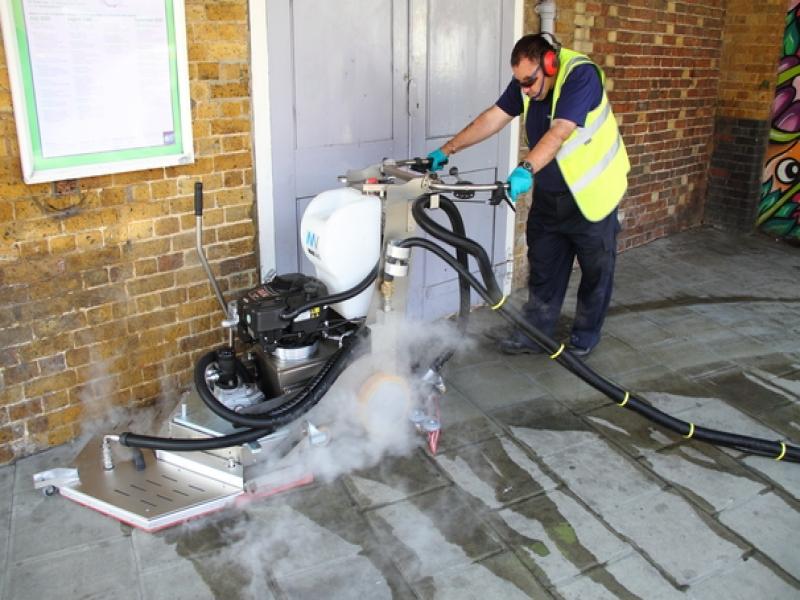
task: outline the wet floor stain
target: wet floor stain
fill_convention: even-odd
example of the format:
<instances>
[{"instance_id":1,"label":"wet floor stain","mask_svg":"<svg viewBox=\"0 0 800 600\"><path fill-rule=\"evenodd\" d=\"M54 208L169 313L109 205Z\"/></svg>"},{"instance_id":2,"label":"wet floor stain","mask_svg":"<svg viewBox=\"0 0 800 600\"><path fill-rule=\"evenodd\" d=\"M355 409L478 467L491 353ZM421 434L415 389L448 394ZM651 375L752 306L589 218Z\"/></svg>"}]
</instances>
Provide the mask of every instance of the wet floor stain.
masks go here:
<instances>
[{"instance_id":1,"label":"wet floor stain","mask_svg":"<svg viewBox=\"0 0 800 600\"><path fill-rule=\"evenodd\" d=\"M637 313L680 307L689 307L711 305L738 304L743 303L800 303L800 297L770 297L747 295L712 297L681 295L676 295L668 298L645 302L613 305L609 308L608 315L614 315L626 312Z\"/></svg>"}]
</instances>

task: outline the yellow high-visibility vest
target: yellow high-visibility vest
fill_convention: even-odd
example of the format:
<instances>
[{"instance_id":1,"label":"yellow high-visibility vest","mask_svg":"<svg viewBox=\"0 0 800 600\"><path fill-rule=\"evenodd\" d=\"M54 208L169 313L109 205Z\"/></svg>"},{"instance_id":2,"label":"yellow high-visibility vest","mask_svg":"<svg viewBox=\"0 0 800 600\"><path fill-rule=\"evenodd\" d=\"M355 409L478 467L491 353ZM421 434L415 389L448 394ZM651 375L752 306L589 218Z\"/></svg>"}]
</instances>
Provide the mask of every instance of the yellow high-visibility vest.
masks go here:
<instances>
[{"instance_id":1,"label":"yellow high-visibility vest","mask_svg":"<svg viewBox=\"0 0 800 600\"><path fill-rule=\"evenodd\" d=\"M628 156L606 94L603 89L601 103L588 113L583 127L577 127L562 145L556 155L556 160L563 176L582 213L589 221L598 222L607 216L621 200L627 188L627 173L631 170ZM578 65L590 64L597 69L603 85L606 79L603 71L586 56L571 50L561 48L559 55L560 66L555 81L550 119L552 124L553 117L563 84L570 72ZM523 93L523 127L525 126L530 98Z\"/></svg>"}]
</instances>

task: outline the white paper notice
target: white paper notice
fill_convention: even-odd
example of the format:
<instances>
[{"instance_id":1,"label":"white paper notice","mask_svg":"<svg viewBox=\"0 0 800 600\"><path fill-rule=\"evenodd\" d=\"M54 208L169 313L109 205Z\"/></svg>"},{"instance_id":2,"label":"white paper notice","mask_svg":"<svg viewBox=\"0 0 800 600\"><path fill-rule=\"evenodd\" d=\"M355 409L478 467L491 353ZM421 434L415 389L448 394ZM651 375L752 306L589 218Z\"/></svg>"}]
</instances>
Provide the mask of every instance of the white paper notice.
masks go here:
<instances>
[{"instance_id":1,"label":"white paper notice","mask_svg":"<svg viewBox=\"0 0 800 600\"><path fill-rule=\"evenodd\" d=\"M168 145L175 141L175 130L171 102L170 73L165 0L24 0L23 4L41 142L42 156L46 158Z\"/></svg>"}]
</instances>

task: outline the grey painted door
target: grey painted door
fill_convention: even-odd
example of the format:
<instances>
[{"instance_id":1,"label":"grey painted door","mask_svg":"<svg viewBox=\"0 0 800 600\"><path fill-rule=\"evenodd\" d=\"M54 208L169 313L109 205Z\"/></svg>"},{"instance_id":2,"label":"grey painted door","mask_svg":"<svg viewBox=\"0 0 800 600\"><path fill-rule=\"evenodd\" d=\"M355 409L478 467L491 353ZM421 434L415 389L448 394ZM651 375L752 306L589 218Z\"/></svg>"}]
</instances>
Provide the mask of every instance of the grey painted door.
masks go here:
<instances>
[{"instance_id":1,"label":"grey painted door","mask_svg":"<svg viewBox=\"0 0 800 600\"><path fill-rule=\"evenodd\" d=\"M350 168L362 167L388 157L423 156L446 140L496 99L510 76L507 61L511 46L513 0L338 0L329 3L310 0L269 0L267 14L275 228L278 273L297 270L312 272L300 249L297 232L302 211L314 195L338 185L336 177ZM421 256L414 259L409 313L427 319L454 312L458 307L456 274L433 257ZM505 176L509 143L507 133L458 155L456 163L470 180L484 182ZM495 263L504 263L505 213L482 204L461 205L469 235L484 245Z\"/></svg>"},{"instance_id":2,"label":"grey painted door","mask_svg":"<svg viewBox=\"0 0 800 600\"><path fill-rule=\"evenodd\" d=\"M510 79L508 60L513 43L513 0L411 0L410 121L411 155L424 154L445 142L495 101ZM409 309L412 315L428 319L452 313L457 309L457 275L434 255L419 252L413 260L417 268L413 271ZM490 183L506 177L508 171L509 131L505 131L454 156L447 168L457 166L461 177L475 183ZM502 272L505 267L505 228L507 207L494 208L482 203L460 203L459 207L464 219L467 235L481 244ZM475 263L471 261L471 271L478 272ZM479 302L478 297L473 293L473 302ZM483 201L486 195L475 198Z\"/></svg>"},{"instance_id":3,"label":"grey painted door","mask_svg":"<svg viewBox=\"0 0 800 600\"><path fill-rule=\"evenodd\" d=\"M294 271L303 266L298 238L298 224L304 208L316 194L339 185L336 178L347 170L373 164L385 157L405 156L408 151L407 81L408 19L406 2L389 0L270 0L267 4L267 17L272 138L276 265L278 272ZM310 264L306 263L304 271L311 272Z\"/></svg>"}]
</instances>

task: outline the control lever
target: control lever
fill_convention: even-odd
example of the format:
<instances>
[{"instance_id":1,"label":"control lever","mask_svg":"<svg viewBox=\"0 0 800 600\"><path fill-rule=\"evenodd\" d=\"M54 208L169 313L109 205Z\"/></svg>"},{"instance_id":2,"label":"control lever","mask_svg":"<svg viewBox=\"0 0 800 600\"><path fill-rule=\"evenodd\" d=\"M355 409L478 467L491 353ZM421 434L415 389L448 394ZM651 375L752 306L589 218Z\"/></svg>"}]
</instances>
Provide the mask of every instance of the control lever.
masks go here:
<instances>
[{"instance_id":1,"label":"control lever","mask_svg":"<svg viewBox=\"0 0 800 600\"><path fill-rule=\"evenodd\" d=\"M516 212L516 210L513 203L511 202L506 193L506 184L500 181L496 181L495 183L497 187L495 189L492 193L489 203L494 206L498 206L501 202L505 201L513 212Z\"/></svg>"},{"instance_id":2,"label":"control lever","mask_svg":"<svg viewBox=\"0 0 800 600\"><path fill-rule=\"evenodd\" d=\"M476 192L465 190L457 190L453 191L453 195L459 199L466 200L474 198ZM457 166L452 166L449 171L449 175L455 177L457 184L471 185L471 182L459 179L459 172Z\"/></svg>"},{"instance_id":3,"label":"control lever","mask_svg":"<svg viewBox=\"0 0 800 600\"><path fill-rule=\"evenodd\" d=\"M403 162L413 171L423 174L427 173L431 164L431 160L427 158L414 157L414 158Z\"/></svg>"}]
</instances>

